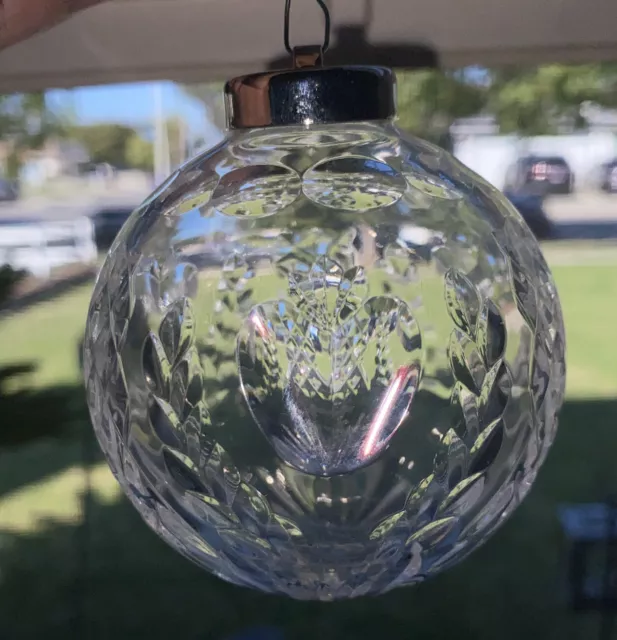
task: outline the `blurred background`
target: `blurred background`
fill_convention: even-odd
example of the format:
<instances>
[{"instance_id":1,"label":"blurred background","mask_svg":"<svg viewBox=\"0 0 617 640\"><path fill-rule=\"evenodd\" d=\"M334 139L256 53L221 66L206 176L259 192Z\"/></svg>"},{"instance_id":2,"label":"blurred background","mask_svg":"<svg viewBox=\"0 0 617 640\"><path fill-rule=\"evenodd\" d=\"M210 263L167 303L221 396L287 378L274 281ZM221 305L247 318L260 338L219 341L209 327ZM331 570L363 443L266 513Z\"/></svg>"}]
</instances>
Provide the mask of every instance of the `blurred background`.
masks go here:
<instances>
[{"instance_id":1,"label":"blurred background","mask_svg":"<svg viewBox=\"0 0 617 640\"><path fill-rule=\"evenodd\" d=\"M253 627L276 627L288 638L449 638L481 640L617 638L613 617L617 604L617 432L617 74L617 63L486 68L475 66L452 70L398 71L399 126L451 150L461 160L508 195L539 239L558 285L566 321L568 382L557 441L530 495L508 523L486 545L459 566L417 588L398 590L376 599L326 604L293 602L230 586L193 567L153 535L124 497L100 455L89 424L80 372L80 347L94 275L113 239L133 208L173 169L191 156L215 144L223 134L222 85L161 82L98 86L0 95L0 627L0 638L228 638Z\"/></svg>"}]
</instances>

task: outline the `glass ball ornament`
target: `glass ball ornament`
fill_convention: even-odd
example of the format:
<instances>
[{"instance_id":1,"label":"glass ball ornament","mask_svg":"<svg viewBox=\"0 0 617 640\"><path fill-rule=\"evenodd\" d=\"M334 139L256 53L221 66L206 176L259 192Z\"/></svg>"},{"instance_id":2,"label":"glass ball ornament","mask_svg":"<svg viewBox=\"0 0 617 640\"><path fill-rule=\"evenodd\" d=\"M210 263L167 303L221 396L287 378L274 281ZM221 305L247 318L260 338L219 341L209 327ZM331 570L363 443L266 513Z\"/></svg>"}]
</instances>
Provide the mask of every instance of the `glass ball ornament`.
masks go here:
<instances>
[{"instance_id":1,"label":"glass ball ornament","mask_svg":"<svg viewBox=\"0 0 617 640\"><path fill-rule=\"evenodd\" d=\"M376 593L421 581L456 563L484 542L526 496L553 440L565 388L564 327L555 284L535 238L512 205L498 191L443 150L399 131L395 125L392 73L376 67L292 71L240 78L226 86L230 132L222 144L186 163L133 213L114 243L96 282L87 322L85 368L89 406L96 434L116 479L148 525L180 553L220 577L237 584L303 599L336 599Z\"/></svg>"}]
</instances>

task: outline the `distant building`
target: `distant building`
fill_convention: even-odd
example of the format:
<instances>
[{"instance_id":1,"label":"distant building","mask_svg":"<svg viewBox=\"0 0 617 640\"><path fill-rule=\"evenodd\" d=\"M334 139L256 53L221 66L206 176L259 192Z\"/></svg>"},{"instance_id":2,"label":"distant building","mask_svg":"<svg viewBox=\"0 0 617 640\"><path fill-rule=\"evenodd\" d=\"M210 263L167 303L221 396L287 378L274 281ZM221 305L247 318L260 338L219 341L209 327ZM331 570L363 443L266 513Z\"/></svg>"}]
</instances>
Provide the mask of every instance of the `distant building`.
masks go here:
<instances>
[{"instance_id":1,"label":"distant building","mask_svg":"<svg viewBox=\"0 0 617 640\"><path fill-rule=\"evenodd\" d=\"M605 109L592 104L581 106L580 112L587 122L587 127L578 130L571 118L562 118L557 125L558 134L611 133L617 134L617 110ZM480 115L459 119L454 122L450 128L450 132L455 141L470 137L499 135L499 128L495 116L488 114L480 114Z\"/></svg>"},{"instance_id":2,"label":"distant building","mask_svg":"<svg viewBox=\"0 0 617 640\"><path fill-rule=\"evenodd\" d=\"M604 109L593 105L583 105L581 108L581 112L587 121L589 126L588 129L591 132L608 132L617 134L617 110Z\"/></svg>"},{"instance_id":3,"label":"distant building","mask_svg":"<svg viewBox=\"0 0 617 640\"><path fill-rule=\"evenodd\" d=\"M29 150L24 153L21 173L22 181L28 183L42 183L52 179L64 176L78 176L82 165L88 162L90 158L84 146L73 140L52 139L48 141L41 149Z\"/></svg>"}]
</instances>

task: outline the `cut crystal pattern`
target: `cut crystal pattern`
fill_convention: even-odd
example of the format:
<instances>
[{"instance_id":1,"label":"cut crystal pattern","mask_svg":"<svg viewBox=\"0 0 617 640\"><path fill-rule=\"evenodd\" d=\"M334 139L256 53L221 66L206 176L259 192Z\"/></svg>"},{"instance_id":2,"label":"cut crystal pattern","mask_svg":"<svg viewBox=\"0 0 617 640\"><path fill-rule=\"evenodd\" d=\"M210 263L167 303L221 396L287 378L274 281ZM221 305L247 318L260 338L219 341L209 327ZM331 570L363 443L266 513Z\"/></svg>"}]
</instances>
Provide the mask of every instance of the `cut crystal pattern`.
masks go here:
<instances>
[{"instance_id":1,"label":"cut crystal pattern","mask_svg":"<svg viewBox=\"0 0 617 640\"><path fill-rule=\"evenodd\" d=\"M516 211L491 187L433 145L404 137L388 123L247 132L188 163L138 209L118 236L97 280L89 312L84 354L88 402L97 437L117 480L148 525L184 556L230 582L296 598L326 600L372 594L421 581L461 560L503 523L529 491L553 441L565 386L565 339L561 311L553 279L536 242Z\"/></svg>"}]
</instances>

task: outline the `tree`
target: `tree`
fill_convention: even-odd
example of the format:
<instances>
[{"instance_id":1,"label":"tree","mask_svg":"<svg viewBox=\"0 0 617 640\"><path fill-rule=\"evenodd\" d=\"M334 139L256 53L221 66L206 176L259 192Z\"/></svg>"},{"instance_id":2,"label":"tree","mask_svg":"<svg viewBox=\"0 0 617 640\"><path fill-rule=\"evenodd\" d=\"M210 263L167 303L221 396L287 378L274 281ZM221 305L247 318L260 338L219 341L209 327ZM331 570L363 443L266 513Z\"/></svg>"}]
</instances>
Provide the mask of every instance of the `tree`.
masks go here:
<instances>
[{"instance_id":1,"label":"tree","mask_svg":"<svg viewBox=\"0 0 617 640\"><path fill-rule=\"evenodd\" d=\"M226 122L223 95L223 83L203 83L205 84L187 85L183 86L183 91L188 95L196 99L203 104L210 120L219 130L223 131L226 127Z\"/></svg>"},{"instance_id":2,"label":"tree","mask_svg":"<svg viewBox=\"0 0 617 640\"><path fill-rule=\"evenodd\" d=\"M446 72L439 70L423 70L408 72L397 72L397 87L399 124L402 128L423 138L444 146L449 146L449 128L456 119L476 115L484 108L487 98L487 90L485 85L472 79L465 71Z\"/></svg>"},{"instance_id":3,"label":"tree","mask_svg":"<svg viewBox=\"0 0 617 640\"><path fill-rule=\"evenodd\" d=\"M492 71L487 108L496 117L501 132L534 135L556 133L564 122L573 128L581 128L587 124L580 106L590 103L604 107L614 107L617 103L617 66L612 64L567 65L552 64L533 68L508 68Z\"/></svg>"},{"instance_id":4,"label":"tree","mask_svg":"<svg viewBox=\"0 0 617 640\"><path fill-rule=\"evenodd\" d=\"M475 115L482 112L494 115L502 133L519 133L525 135L536 135L556 133L564 123L576 129L587 125L581 106L587 103L609 108L617 106L617 64L612 63L581 65L564 65L554 64L537 67L512 67L474 73L472 68L451 72L432 70L398 73L399 119L401 127L443 146L450 126L456 119Z\"/></svg>"},{"instance_id":5,"label":"tree","mask_svg":"<svg viewBox=\"0 0 617 640\"><path fill-rule=\"evenodd\" d=\"M60 137L66 135L68 124L65 118L50 107L43 92L36 92L27 94L0 95L0 139L8 143L10 150L5 169L7 177L14 179L18 177L24 151L39 148L51 137Z\"/></svg>"},{"instance_id":6,"label":"tree","mask_svg":"<svg viewBox=\"0 0 617 640\"><path fill-rule=\"evenodd\" d=\"M92 163L107 163L118 168L125 168L127 164L127 147L131 138L137 134L134 129L125 125L114 123L103 123L93 125L73 127L72 137L82 143L88 152Z\"/></svg>"},{"instance_id":7,"label":"tree","mask_svg":"<svg viewBox=\"0 0 617 640\"><path fill-rule=\"evenodd\" d=\"M135 133L127 140L126 151L126 161L127 165L133 168L151 172L153 170L154 162L153 144Z\"/></svg>"}]
</instances>

